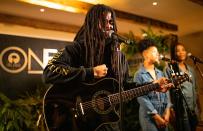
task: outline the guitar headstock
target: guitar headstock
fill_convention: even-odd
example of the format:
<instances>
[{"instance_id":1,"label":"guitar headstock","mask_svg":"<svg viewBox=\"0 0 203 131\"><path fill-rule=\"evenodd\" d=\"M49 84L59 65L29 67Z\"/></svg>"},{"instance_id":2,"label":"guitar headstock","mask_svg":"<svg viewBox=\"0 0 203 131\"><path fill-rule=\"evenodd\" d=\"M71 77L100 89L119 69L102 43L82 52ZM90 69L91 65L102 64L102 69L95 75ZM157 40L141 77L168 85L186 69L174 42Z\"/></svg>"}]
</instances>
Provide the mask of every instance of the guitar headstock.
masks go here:
<instances>
[{"instance_id":1,"label":"guitar headstock","mask_svg":"<svg viewBox=\"0 0 203 131\"><path fill-rule=\"evenodd\" d=\"M190 81L190 78L188 74L184 73L185 74L177 75L173 75L172 77L172 81L175 86L177 86L181 84L186 81Z\"/></svg>"}]
</instances>

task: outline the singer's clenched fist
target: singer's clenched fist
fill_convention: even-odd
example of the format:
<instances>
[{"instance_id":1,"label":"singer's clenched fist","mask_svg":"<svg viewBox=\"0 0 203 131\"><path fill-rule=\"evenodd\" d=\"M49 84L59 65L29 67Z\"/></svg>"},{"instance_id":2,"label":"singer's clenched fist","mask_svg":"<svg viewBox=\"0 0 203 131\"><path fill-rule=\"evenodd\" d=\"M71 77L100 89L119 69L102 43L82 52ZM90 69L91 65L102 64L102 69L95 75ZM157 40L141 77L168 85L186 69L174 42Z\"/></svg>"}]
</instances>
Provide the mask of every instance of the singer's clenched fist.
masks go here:
<instances>
[{"instance_id":1,"label":"singer's clenched fist","mask_svg":"<svg viewBox=\"0 0 203 131\"><path fill-rule=\"evenodd\" d=\"M99 65L93 68L94 73L94 77L97 78L101 78L106 76L107 74L108 69L105 64L101 64L103 65Z\"/></svg>"}]
</instances>

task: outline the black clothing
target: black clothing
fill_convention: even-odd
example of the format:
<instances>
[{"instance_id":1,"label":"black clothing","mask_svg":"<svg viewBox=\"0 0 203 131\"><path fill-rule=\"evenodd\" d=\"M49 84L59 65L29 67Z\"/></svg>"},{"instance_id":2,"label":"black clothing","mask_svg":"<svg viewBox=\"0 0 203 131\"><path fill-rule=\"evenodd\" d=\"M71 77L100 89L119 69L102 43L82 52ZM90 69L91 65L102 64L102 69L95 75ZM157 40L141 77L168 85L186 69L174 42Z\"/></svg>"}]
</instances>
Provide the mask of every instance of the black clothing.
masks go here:
<instances>
[{"instance_id":1,"label":"black clothing","mask_svg":"<svg viewBox=\"0 0 203 131\"><path fill-rule=\"evenodd\" d=\"M48 64L45 68L43 73L44 79L46 83L56 84L65 86L67 83L68 85L70 81L81 82L86 82L90 83L98 80L94 78L93 67L91 67L85 66L85 60L86 52L84 45L82 41L78 42L79 41L75 41L72 45L68 45L63 49L59 51L56 55L54 55L53 59L50 60ZM107 73L106 77L117 78L116 75L119 75L113 72L111 61L112 46L110 40L107 40L105 46L103 59L103 63L100 63L106 65L108 69L108 73ZM127 84L128 72L128 67L127 62L123 54L121 54L121 57L122 69L120 72L124 73L125 78L123 78L125 83L121 83L128 88L137 84ZM115 125L104 125L99 129L102 130L115 130L119 130L118 125L114 124ZM79 90L73 87L72 89L68 89L69 93L73 90ZM73 94L68 94L69 96L68 97L70 98L75 97L71 95ZM67 116L67 114L65 111L61 111L64 112L63 116ZM66 126L61 128L66 129ZM52 108L54 107L50 107L48 108Z\"/></svg>"},{"instance_id":2,"label":"black clothing","mask_svg":"<svg viewBox=\"0 0 203 131\"><path fill-rule=\"evenodd\" d=\"M93 79L93 71L92 67L84 67L84 55L85 57L84 47L80 44L76 42L74 44L68 45L63 49L59 51L56 55L54 55L53 59L50 60L48 64L45 68L43 73L44 77L46 83L59 84L63 83L63 84L68 82L73 79L77 80L78 81L86 81L92 79Z\"/></svg>"},{"instance_id":3,"label":"black clothing","mask_svg":"<svg viewBox=\"0 0 203 131\"><path fill-rule=\"evenodd\" d=\"M85 82L94 80L93 67L86 67L84 66L85 56L85 49L83 44L81 43L75 42L72 44L67 46L56 54L49 62L47 66L45 68L43 73L45 82L48 83L57 84L66 83L73 79L77 81L81 81ZM115 79L116 75L113 71L111 63L111 49L110 44L106 44L106 45L103 58L104 58L103 63L100 64L105 64L108 68L108 72L107 77L111 77ZM126 80L128 76L128 67L127 62L123 54L122 55L122 59L121 63L126 63L126 65L122 66L126 68L121 71L125 73L126 78L123 78Z\"/></svg>"}]
</instances>

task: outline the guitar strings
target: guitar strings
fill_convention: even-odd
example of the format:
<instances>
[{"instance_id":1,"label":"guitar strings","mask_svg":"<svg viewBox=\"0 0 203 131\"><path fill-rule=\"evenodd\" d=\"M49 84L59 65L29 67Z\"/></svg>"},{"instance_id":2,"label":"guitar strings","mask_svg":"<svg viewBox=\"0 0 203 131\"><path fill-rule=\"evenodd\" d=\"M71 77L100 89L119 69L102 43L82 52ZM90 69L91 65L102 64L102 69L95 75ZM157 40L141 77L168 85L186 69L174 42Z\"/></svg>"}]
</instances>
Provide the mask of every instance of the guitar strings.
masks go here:
<instances>
[{"instance_id":1,"label":"guitar strings","mask_svg":"<svg viewBox=\"0 0 203 131\"><path fill-rule=\"evenodd\" d=\"M99 98L95 100L89 101L82 103L83 107L83 108L87 108L92 107L92 102L93 102L97 105L99 105L109 103L110 106L112 102L113 103L118 103L119 101L118 93L114 94L113 94L106 97ZM132 92L127 93L127 91L122 92L122 95L124 95L123 99L124 98L125 99L129 99L129 100L135 97L135 96L139 96L137 95L141 93L144 94L142 93L150 90L144 90L144 92L142 87L139 87L131 90L130 91ZM140 92L137 92L136 94L136 90L139 90L140 88ZM147 85L150 86L154 86L154 84L149 84L151 85ZM125 94L126 96L125 98Z\"/></svg>"},{"instance_id":2,"label":"guitar strings","mask_svg":"<svg viewBox=\"0 0 203 131\"><path fill-rule=\"evenodd\" d=\"M99 106L99 105L109 103L110 106L112 102L114 103L118 103L119 101L118 93L115 94L109 95L110 96L100 98L95 100L89 101L82 103L83 107L87 108L92 107L92 102L94 101L95 104ZM132 91L128 93L125 91L121 94L123 95L127 95L126 94L128 95L125 97L122 98L128 99L132 99L132 98L137 96L141 93L148 91L150 90L144 90L143 92L142 87L138 87L138 88L136 88L132 90L129 91ZM169 83L161 86L164 88L166 87L168 88L172 84L174 83ZM135 93L131 93L133 92L137 89L139 88L140 89L140 92ZM153 84L151 85L149 86L151 86L155 85Z\"/></svg>"},{"instance_id":3,"label":"guitar strings","mask_svg":"<svg viewBox=\"0 0 203 131\"><path fill-rule=\"evenodd\" d=\"M114 94L108 96L110 97L106 97L100 98L96 100L93 100L97 102L94 102L98 104L96 105L107 103L107 102L111 104L112 103L111 101L113 101L113 103L118 103L119 101L118 93ZM144 90L144 92L142 87L139 87L131 90L130 91L132 92L128 93L126 92L128 91L124 91L122 94L122 95L126 95L127 94L126 98L125 96L122 98L131 99L136 96L139 96L137 95L141 93L144 94L142 93L150 90ZM88 108L89 107L93 106L92 105L92 101L89 101L82 103L83 106ZM139 90L140 88L140 92L134 93L133 94L134 90L136 92L135 90ZM154 86L154 84L150 84L152 85L147 85L150 86ZM107 98L111 98L110 101Z\"/></svg>"},{"instance_id":4,"label":"guitar strings","mask_svg":"<svg viewBox=\"0 0 203 131\"><path fill-rule=\"evenodd\" d=\"M112 103L118 103L120 101L118 95L118 93L114 94L112 94L106 97L99 98L95 100L94 101L95 104L99 106L99 105L109 103L107 104L112 105ZM127 95L126 97L122 97L126 99L131 99L137 96L141 93L144 94L142 93L150 90L144 90L144 92L142 88L143 86L140 87L136 88L129 91L129 93L127 93L127 91L122 92L122 95ZM82 104L85 110L85 108L87 109L93 106L92 105L93 100L90 101L84 102ZM179 84L181 83L172 82L170 83L168 83L164 85L162 85L163 88L167 87L167 88L171 86L175 86L173 85L176 84L174 85ZM185 80L182 78L178 78L179 81L179 79L182 80L180 79L184 80L180 82L182 82ZM136 90L139 90L140 88L140 92L137 92L136 94ZM149 84L151 85L147 85L150 86L154 86L154 84ZM185 76L184 77L185 79Z\"/></svg>"}]
</instances>

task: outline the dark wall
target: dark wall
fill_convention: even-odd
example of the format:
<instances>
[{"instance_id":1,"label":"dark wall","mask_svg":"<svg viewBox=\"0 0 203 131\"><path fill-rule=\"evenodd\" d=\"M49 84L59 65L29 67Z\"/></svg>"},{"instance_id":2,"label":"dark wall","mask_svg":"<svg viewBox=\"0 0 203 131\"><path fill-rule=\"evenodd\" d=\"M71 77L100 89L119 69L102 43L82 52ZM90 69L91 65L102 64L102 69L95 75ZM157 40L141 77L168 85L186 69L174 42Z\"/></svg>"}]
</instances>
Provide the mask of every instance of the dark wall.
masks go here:
<instances>
[{"instance_id":1,"label":"dark wall","mask_svg":"<svg viewBox=\"0 0 203 131\"><path fill-rule=\"evenodd\" d=\"M66 46L64 45L70 44L70 42L44 39L25 37L9 35L0 34L0 91L7 95L9 97L14 99L24 94L25 92L35 90L37 86L44 87L45 85L43 84L42 77L42 71L46 61L49 58L59 49L60 49Z\"/></svg>"}]
</instances>

